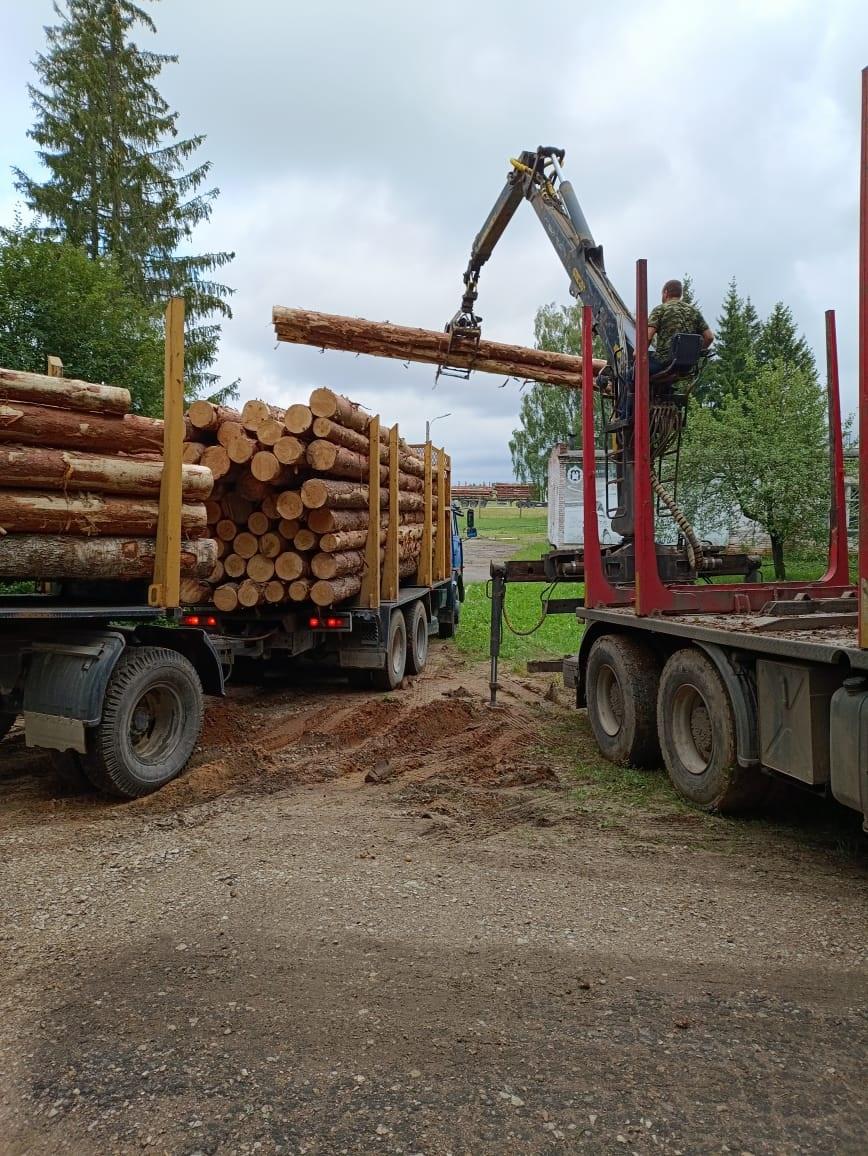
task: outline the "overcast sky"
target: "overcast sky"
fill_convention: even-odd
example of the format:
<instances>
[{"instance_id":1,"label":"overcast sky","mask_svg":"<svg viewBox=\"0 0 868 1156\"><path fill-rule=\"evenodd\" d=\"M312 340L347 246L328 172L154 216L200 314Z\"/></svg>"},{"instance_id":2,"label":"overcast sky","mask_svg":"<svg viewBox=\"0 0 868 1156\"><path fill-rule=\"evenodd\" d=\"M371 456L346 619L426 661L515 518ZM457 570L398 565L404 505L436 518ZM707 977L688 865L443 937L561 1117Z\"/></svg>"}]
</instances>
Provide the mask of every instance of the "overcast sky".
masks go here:
<instances>
[{"instance_id":1,"label":"overcast sky","mask_svg":"<svg viewBox=\"0 0 868 1156\"><path fill-rule=\"evenodd\" d=\"M218 369L227 378L241 377L243 398L259 396L282 404L301 399L317 384L337 387L400 425L410 441L423 437L425 419L451 412L433 431L453 453L455 480L500 480L512 476L507 441L517 422L520 385L484 375L433 385L434 369L276 344L269 320L274 303L440 329L457 307L470 244L502 186L510 155L548 143L567 149L566 166L616 286L629 303L634 297L634 259L647 257L653 297L664 280L688 271L711 324L733 274L764 316L778 299L786 301L822 359L824 309L837 308L845 408L855 406L859 69L868 62L868 5L862 0L756 0L692 3L670 0L410 2L342 0L316 4L271 0L165 0L149 6L159 30L155 47L181 57L164 71L160 90L180 114L182 132L208 134L200 156L211 160L220 195L211 222L196 234L199 248L236 251L225 278L235 288L233 320L225 324ZM482 276L479 303L485 337L531 343L535 309L546 301L568 302L567 278L530 207L523 205ZM0 223L10 223L18 201L9 167L35 168L27 85L52 12L49 0L0 0Z\"/></svg>"}]
</instances>

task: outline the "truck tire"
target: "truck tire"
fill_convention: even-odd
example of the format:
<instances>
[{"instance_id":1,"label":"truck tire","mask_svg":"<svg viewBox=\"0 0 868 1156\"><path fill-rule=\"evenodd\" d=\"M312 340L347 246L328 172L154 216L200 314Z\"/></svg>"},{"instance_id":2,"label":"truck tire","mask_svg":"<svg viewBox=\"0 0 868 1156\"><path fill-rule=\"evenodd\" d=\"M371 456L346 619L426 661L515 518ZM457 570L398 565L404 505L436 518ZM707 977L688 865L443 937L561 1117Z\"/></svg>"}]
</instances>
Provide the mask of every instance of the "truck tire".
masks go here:
<instances>
[{"instance_id":1,"label":"truck tire","mask_svg":"<svg viewBox=\"0 0 868 1156\"><path fill-rule=\"evenodd\" d=\"M384 668L372 671L372 684L375 689L388 691L396 689L401 683L405 674L407 655L407 628L403 613L396 609L391 614L386 651L386 664Z\"/></svg>"},{"instance_id":2,"label":"truck tire","mask_svg":"<svg viewBox=\"0 0 868 1156\"><path fill-rule=\"evenodd\" d=\"M426 666L428 651L428 615L424 605L420 600L403 610L407 638L406 672L412 675L420 675Z\"/></svg>"},{"instance_id":3,"label":"truck tire","mask_svg":"<svg viewBox=\"0 0 868 1156\"><path fill-rule=\"evenodd\" d=\"M586 670L586 697L589 720L600 751L610 761L619 765L654 766L660 764L660 750L657 737L656 710L660 663L650 649L626 635L608 634L597 639L591 647Z\"/></svg>"},{"instance_id":4,"label":"truck tire","mask_svg":"<svg viewBox=\"0 0 868 1156\"><path fill-rule=\"evenodd\" d=\"M188 762L200 734L203 714L203 694L197 671L187 659L173 650L155 647L133 647L123 652L110 679L105 697L101 721L90 736L87 753L82 760L85 772L96 788L115 797L130 799L151 793L175 778Z\"/></svg>"},{"instance_id":5,"label":"truck tire","mask_svg":"<svg viewBox=\"0 0 868 1156\"><path fill-rule=\"evenodd\" d=\"M756 769L739 767L734 714L728 691L712 662L699 650L687 648L675 652L665 664L659 683L657 712L660 746L669 777L676 790L685 800L707 811L732 814L754 807L767 792L767 781Z\"/></svg>"}]
</instances>

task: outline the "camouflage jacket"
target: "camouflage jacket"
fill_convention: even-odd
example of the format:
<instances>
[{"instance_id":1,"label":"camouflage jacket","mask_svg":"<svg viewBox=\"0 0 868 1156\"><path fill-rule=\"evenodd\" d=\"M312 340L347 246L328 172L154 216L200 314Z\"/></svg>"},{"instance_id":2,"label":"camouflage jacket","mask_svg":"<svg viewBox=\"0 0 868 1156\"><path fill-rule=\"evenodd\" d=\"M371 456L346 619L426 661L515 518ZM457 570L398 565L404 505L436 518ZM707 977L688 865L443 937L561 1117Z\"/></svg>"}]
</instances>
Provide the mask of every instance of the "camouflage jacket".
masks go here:
<instances>
[{"instance_id":1,"label":"camouflage jacket","mask_svg":"<svg viewBox=\"0 0 868 1156\"><path fill-rule=\"evenodd\" d=\"M696 307L678 298L658 305L651 312L648 324L656 329L655 352L660 360L666 362L671 358L670 348L672 337L678 333L703 333L708 327L704 318Z\"/></svg>"}]
</instances>

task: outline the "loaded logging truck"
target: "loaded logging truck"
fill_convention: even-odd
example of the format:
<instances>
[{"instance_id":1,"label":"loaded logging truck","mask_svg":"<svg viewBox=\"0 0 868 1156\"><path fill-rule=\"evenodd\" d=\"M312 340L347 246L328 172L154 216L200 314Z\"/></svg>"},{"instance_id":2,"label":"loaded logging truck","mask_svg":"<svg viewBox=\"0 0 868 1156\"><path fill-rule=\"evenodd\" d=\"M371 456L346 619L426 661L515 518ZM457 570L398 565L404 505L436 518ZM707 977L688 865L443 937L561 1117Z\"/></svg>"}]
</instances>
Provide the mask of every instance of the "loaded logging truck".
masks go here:
<instances>
[{"instance_id":1,"label":"loaded logging truck","mask_svg":"<svg viewBox=\"0 0 868 1156\"><path fill-rule=\"evenodd\" d=\"M584 600L550 599L551 612L575 612L585 625L578 652L563 663L564 682L576 688L577 706L585 706L600 752L616 764L664 765L675 788L687 801L706 809L732 813L756 804L776 776L859 811L868 827L868 68L862 74L859 240L859 419L860 529L857 585L850 582L835 317L826 313L828 411L831 493L827 571L816 582L756 582L758 559L716 549L701 541L677 505L677 467L689 382L697 377L703 358L698 335L681 333L672 340L671 363L649 379L646 262L637 261L635 318L606 276L602 247L596 244L571 186L562 176L563 151L549 147L521 154L472 249L461 306L449 327L462 351L479 339L479 319L474 312L479 271L523 198L531 202L569 275L571 293L582 302L584 544L581 550L554 551L538 562L492 564L491 695L494 702L503 602L510 581L585 581ZM608 511L622 542L600 547L595 474L602 453L606 495L617 494ZM609 366L595 381L592 356L594 333L604 345ZM674 520L678 539L673 546L659 542L662 518ZM723 575L743 577L743 581L716 582Z\"/></svg>"}]
</instances>

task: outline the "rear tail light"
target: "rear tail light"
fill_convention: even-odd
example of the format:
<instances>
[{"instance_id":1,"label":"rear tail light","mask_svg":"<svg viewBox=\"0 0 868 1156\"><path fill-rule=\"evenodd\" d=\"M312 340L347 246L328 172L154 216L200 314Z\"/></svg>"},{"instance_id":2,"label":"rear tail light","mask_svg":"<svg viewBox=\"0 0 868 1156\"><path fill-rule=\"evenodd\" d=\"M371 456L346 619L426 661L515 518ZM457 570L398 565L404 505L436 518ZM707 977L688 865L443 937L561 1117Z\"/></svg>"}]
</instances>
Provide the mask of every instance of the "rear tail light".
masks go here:
<instances>
[{"instance_id":1,"label":"rear tail light","mask_svg":"<svg viewBox=\"0 0 868 1156\"><path fill-rule=\"evenodd\" d=\"M218 620L215 616L211 615L186 614L182 616L182 625L196 627L214 628L219 625Z\"/></svg>"},{"instance_id":2,"label":"rear tail light","mask_svg":"<svg viewBox=\"0 0 868 1156\"><path fill-rule=\"evenodd\" d=\"M324 616L316 616L312 615L308 620L308 625L311 630L322 631L347 631L352 629L352 623L350 615L333 614Z\"/></svg>"}]
</instances>

